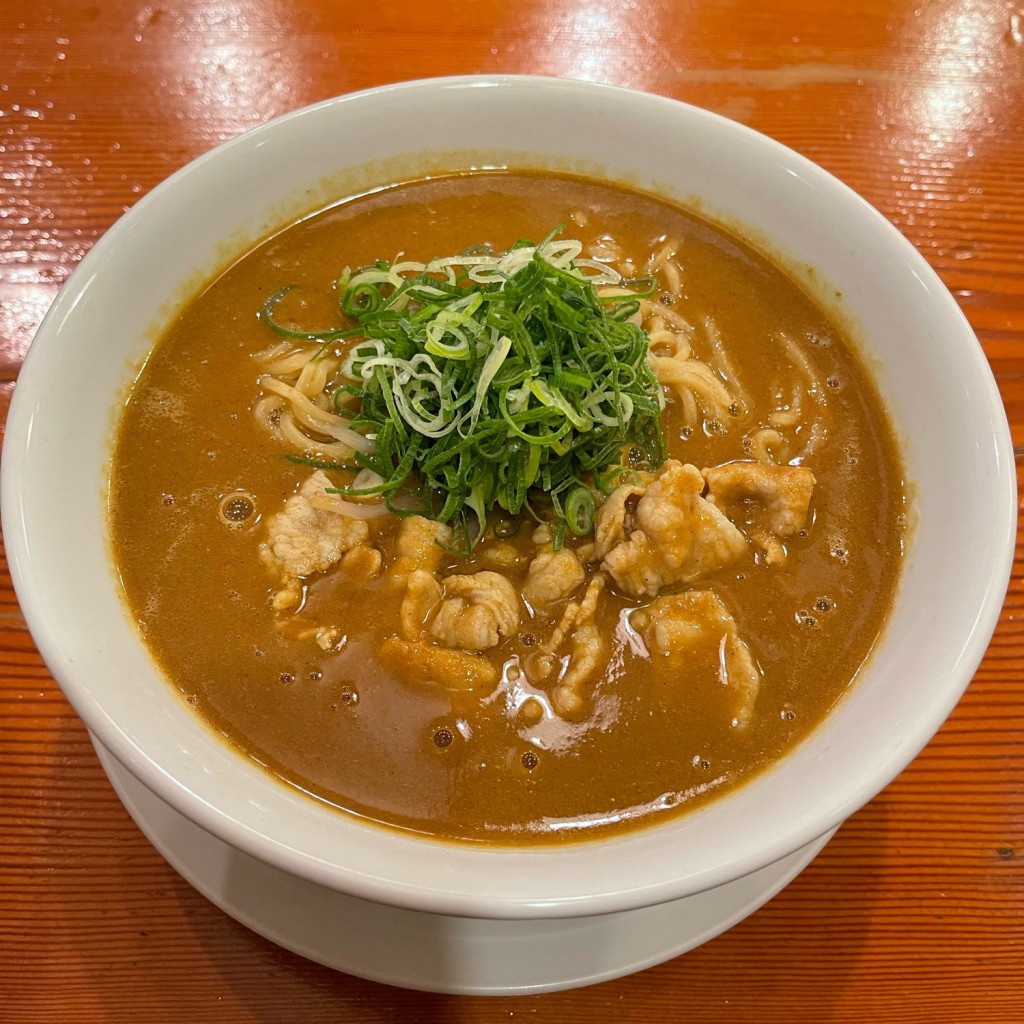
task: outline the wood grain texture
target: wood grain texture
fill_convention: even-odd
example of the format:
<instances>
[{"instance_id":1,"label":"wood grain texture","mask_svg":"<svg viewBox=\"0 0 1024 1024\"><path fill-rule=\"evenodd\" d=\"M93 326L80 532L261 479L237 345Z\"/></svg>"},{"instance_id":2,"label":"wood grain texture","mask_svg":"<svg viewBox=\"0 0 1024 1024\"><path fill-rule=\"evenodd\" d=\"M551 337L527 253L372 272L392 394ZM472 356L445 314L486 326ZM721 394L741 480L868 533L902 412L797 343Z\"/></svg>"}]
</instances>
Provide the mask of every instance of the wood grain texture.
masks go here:
<instances>
[{"instance_id":1,"label":"wood grain texture","mask_svg":"<svg viewBox=\"0 0 1024 1024\"><path fill-rule=\"evenodd\" d=\"M520 72L563 75L630 86L684 99L752 125L817 161L875 204L927 258L959 301L995 371L1017 443L1024 445L1024 11L1007 0L933 0L927 5L873 0L827 12L810 0L703 2L607 0L464 0L458 5L287 3L282 0L187 0L167 5L124 3L0 4L0 423L5 416L20 362L44 312L78 260L121 213L172 171L222 140L296 106L366 86L438 74ZM1010 1024L1024 1020L1024 547L1019 546L1010 591L990 650L965 698L935 739L898 780L850 821L802 876L755 916L693 953L631 978L561 995L483 1000L406 993L333 973L276 948L216 910L168 868L124 813L92 752L87 735L46 670L18 610L5 560L0 559L0 1020L7 1024L158 1022L426 1021L648 1021Z\"/></svg>"}]
</instances>

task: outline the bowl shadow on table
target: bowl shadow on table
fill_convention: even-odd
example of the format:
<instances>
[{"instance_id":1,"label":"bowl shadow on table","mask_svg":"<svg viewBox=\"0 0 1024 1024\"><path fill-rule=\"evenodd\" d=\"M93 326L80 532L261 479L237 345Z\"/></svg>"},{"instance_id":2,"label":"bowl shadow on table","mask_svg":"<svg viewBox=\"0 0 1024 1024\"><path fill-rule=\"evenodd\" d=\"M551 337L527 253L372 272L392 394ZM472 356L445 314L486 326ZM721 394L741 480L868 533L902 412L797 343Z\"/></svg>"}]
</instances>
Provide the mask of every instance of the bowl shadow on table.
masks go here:
<instances>
[{"instance_id":1,"label":"bowl shadow on table","mask_svg":"<svg viewBox=\"0 0 1024 1024\"><path fill-rule=\"evenodd\" d=\"M265 960L272 959L279 984L310 1007L331 1008L362 1007L367 1021L406 1019L452 1022L529 1009L532 1020L562 1020L569 1009L578 1014L580 1007L615 1007L615 1020L647 1021L653 1005L663 1021L689 1021L697 1013L728 1007L730 1013L750 1012L760 1021L829 1021L871 932L878 875L885 845L885 801L878 801L847 824L803 874L758 912L709 943L641 973L586 988L548 994L477 997L415 992L369 981L326 968L287 951L238 926ZM252 967L233 959L227 963L211 948L210 955L225 982L261 1024L289 1020L287 1008L253 985ZM436 916L415 915L424 956L439 979L459 976L449 939L451 924ZM265 867L243 854L231 852L224 895L241 899L266 880ZM338 943L370 946L387 940L374 932L357 900L351 902L357 920L337 922ZM302 913L285 886L278 894L281 906ZM206 931L203 938L215 939L216 932ZM384 914L404 914L385 908Z\"/></svg>"}]
</instances>

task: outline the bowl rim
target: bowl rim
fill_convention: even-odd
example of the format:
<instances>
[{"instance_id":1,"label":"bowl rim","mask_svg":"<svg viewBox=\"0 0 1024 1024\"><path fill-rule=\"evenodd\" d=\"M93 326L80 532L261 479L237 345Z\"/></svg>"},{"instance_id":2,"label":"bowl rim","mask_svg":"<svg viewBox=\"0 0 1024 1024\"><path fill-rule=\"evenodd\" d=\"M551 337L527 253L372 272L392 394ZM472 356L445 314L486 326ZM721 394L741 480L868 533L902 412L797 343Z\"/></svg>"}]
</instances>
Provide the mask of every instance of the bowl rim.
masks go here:
<instances>
[{"instance_id":1,"label":"bowl rim","mask_svg":"<svg viewBox=\"0 0 1024 1024\"><path fill-rule=\"evenodd\" d=\"M951 327L975 343L964 347L964 358L989 392L996 459L1003 471L993 485L1002 489L1006 511L997 541L1003 556L992 566L992 586L950 675L957 679L923 714L913 738L889 750L870 774L845 789L826 814L776 837L775 841L732 858L723 870L679 879L676 875L642 888L606 891L566 900L517 894L486 898L385 878L323 861L249 829L187 788L136 746L78 687L75 667L52 641L46 610L38 600L26 535L33 528L24 516L18 484L27 458L32 409L28 386L16 388L8 419L6 442L0 473L0 497L13 585L36 644L59 685L91 732L143 783L187 817L239 849L313 881L383 903L463 916L508 917L570 916L608 912L661 902L711 887L761 868L834 828L888 784L928 742L952 710L980 663L998 619L1010 574L1016 535L1016 484L1009 429L989 365L965 317L924 257L876 210L835 177L791 149L750 128L679 100L621 87L545 76L484 74L423 79L383 85L319 101L284 114L223 143L185 165L149 192L100 238L69 277L43 321L24 362L21 379L30 381L57 324L69 316L102 259L152 209L173 196L180 183L200 174L209 163L237 150L253 152L267 135L322 110L420 91L488 88L553 90L575 96L627 95L633 102L675 107L721 131L730 132L774 153L816 183L856 199L863 213L890 234L935 293L935 300L946 304ZM514 856L533 847L496 847L472 848L476 857ZM414 844L439 841L416 836L401 836ZM641 831L665 830L667 822ZM565 848L541 847L546 854ZM379 831L381 825L361 825ZM615 838L595 842L617 843Z\"/></svg>"}]
</instances>

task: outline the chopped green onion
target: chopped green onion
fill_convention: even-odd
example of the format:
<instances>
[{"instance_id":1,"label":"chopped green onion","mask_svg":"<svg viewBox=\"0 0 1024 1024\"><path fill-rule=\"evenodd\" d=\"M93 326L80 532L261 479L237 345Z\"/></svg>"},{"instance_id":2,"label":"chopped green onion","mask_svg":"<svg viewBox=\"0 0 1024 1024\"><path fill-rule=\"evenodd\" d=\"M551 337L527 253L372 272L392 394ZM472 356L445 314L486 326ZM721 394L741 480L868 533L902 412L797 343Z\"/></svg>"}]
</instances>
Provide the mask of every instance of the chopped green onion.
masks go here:
<instances>
[{"instance_id":1,"label":"chopped green onion","mask_svg":"<svg viewBox=\"0 0 1024 1024\"><path fill-rule=\"evenodd\" d=\"M570 530L578 536L590 533L593 528L593 518L596 508L595 500L592 491L585 486L577 485L570 491L565 503L565 520Z\"/></svg>"},{"instance_id":2,"label":"chopped green onion","mask_svg":"<svg viewBox=\"0 0 1024 1024\"><path fill-rule=\"evenodd\" d=\"M509 539L517 535L523 526L521 520L515 519L499 519L492 527L493 536L498 539Z\"/></svg>"},{"instance_id":3,"label":"chopped green onion","mask_svg":"<svg viewBox=\"0 0 1024 1024\"><path fill-rule=\"evenodd\" d=\"M318 469L329 470L357 472L361 467L357 465L348 463L341 463L336 461L320 459L311 457L290 454L284 456L285 459L296 464Z\"/></svg>"},{"instance_id":4,"label":"chopped green onion","mask_svg":"<svg viewBox=\"0 0 1024 1024\"><path fill-rule=\"evenodd\" d=\"M333 329L322 331L309 331L289 327L279 322L275 317L276 307L284 296L295 289L297 285L286 285L278 290L265 301L260 314L260 318L277 333L285 337L306 340L314 340L324 342L348 336L352 333L352 328Z\"/></svg>"},{"instance_id":5,"label":"chopped green onion","mask_svg":"<svg viewBox=\"0 0 1024 1024\"><path fill-rule=\"evenodd\" d=\"M630 318L655 285L649 279L627 282L610 266L582 257L582 243L552 235L538 246L524 240L502 255L482 248L425 263L384 261L342 273L337 282L341 309L356 325L336 332L304 333L277 323L272 314L285 289L268 298L262 315L271 327L286 336L326 341L354 337L342 369L348 380L334 391L334 408L349 418L351 428L373 440L373 452L355 454L357 467L372 470L383 481L372 488L337 489L343 495L381 494L390 509L399 493L404 499L400 514L408 514L410 494L423 514L453 524L467 551L484 534L488 518L496 512L501 523L525 510L536 518L549 505L555 546L560 548L567 530L578 536L592 531L596 491L602 492L624 471L623 452L639 451L638 464L654 469L666 458L660 423L663 395L648 361L648 337ZM599 295L602 285L629 286L629 294Z\"/></svg>"}]
</instances>

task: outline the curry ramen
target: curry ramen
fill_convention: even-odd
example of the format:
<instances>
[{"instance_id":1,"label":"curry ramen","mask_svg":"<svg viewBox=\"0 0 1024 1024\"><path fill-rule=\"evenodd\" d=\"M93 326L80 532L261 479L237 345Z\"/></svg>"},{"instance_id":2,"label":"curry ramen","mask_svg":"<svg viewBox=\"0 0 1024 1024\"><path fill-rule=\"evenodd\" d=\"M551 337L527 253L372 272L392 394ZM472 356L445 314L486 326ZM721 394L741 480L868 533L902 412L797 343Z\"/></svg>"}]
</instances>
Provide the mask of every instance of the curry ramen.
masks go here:
<instances>
[{"instance_id":1,"label":"curry ramen","mask_svg":"<svg viewBox=\"0 0 1024 1024\"><path fill-rule=\"evenodd\" d=\"M115 557L133 617L168 679L216 731L279 778L323 801L376 822L441 837L511 843L605 834L697 806L765 768L808 733L851 684L884 624L901 568L906 501L899 454L877 392L839 325L785 274L741 240L678 206L610 184L544 173L470 172L403 184L343 202L286 228L242 257L185 308L153 351L128 400L113 452L109 512Z\"/></svg>"}]
</instances>

